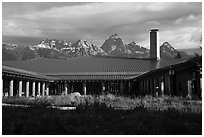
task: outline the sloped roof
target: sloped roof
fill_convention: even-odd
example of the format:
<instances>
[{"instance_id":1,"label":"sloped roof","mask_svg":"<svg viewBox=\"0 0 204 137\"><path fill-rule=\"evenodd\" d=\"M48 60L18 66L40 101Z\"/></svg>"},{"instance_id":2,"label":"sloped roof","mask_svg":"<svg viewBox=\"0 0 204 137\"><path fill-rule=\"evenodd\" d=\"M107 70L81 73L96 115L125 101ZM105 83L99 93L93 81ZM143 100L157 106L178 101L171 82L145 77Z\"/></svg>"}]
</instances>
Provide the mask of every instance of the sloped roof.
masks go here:
<instances>
[{"instance_id":1,"label":"sloped roof","mask_svg":"<svg viewBox=\"0 0 204 137\"><path fill-rule=\"evenodd\" d=\"M61 79L76 79L74 80L81 79L119 79L123 78L124 79L134 77L150 71L156 69L164 67L182 62L186 60L187 59L172 59L166 58L159 61L152 61L148 59L122 58L102 57L98 57L82 56L84 57L79 57L67 59L68 60L51 59L47 59L43 58L23 61L3 61L3 64L9 66L26 70L31 71L42 73L47 75Z\"/></svg>"},{"instance_id":2,"label":"sloped roof","mask_svg":"<svg viewBox=\"0 0 204 137\"><path fill-rule=\"evenodd\" d=\"M53 79L53 78L37 72L34 72L21 69L16 68L3 65L2 66L2 72L7 73L26 76L29 77L31 77L39 79L49 80Z\"/></svg>"},{"instance_id":3,"label":"sloped roof","mask_svg":"<svg viewBox=\"0 0 204 137\"><path fill-rule=\"evenodd\" d=\"M140 76L136 78L147 76L150 74L157 72L161 73L161 70L166 70L180 68L178 67L184 66L182 67L187 66L188 68L192 67L200 69L202 68L202 56L196 56L194 57L193 57L187 60L176 63L163 67L150 71L147 71L149 72L142 74L144 75L140 75Z\"/></svg>"}]
</instances>

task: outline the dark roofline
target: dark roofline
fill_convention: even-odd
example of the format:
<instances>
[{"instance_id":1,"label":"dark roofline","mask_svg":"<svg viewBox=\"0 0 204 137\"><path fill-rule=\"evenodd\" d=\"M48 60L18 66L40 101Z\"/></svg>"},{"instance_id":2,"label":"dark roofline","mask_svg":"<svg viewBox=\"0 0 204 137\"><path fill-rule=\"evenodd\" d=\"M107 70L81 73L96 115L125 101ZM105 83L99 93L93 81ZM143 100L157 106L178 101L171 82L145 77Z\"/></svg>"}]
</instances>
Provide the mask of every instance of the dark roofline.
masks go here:
<instances>
[{"instance_id":1,"label":"dark roofline","mask_svg":"<svg viewBox=\"0 0 204 137\"><path fill-rule=\"evenodd\" d=\"M46 73L47 76L54 77L56 81L57 80L60 80L58 81L63 80L68 78L66 77L70 77L71 79L68 80L82 80L81 76L82 78L83 76L83 80L90 80L89 76L94 77L99 77L101 78L97 78L97 80L105 80L104 77L112 77L107 79L108 80L118 80L118 78L114 78L118 76L121 77L121 80L130 80L136 77L141 75L142 74L144 73L133 72L127 73L129 72L95 72L93 73L89 72L85 73L87 72L84 73ZM80 77L78 78L73 78L75 79L71 78L72 77ZM96 78L94 79L95 81L96 79Z\"/></svg>"},{"instance_id":2,"label":"dark roofline","mask_svg":"<svg viewBox=\"0 0 204 137\"><path fill-rule=\"evenodd\" d=\"M165 70L172 69L181 65L191 63L195 63L197 66L198 64L197 65L195 61L197 59L195 58L200 59L202 60L202 56L198 56L200 57L194 57L184 61L180 62L177 63L172 65L160 68L152 70L142 74L142 75L136 77L134 78L139 78L150 74L155 72L156 71ZM202 64L202 61L201 62Z\"/></svg>"},{"instance_id":3,"label":"dark roofline","mask_svg":"<svg viewBox=\"0 0 204 137\"><path fill-rule=\"evenodd\" d=\"M45 75L47 75L52 76L53 74L53 76L58 75L64 76L62 75L66 76L67 75L140 75L144 73L145 72L80 72L78 73L45 73Z\"/></svg>"},{"instance_id":4,"label":"dark roofline","mask_svg":"<svg viewBox=\"0 0 204 137\"><path fill-rule=\"evenodd\" d=\"M27 76L36 78L46 80L53 80L54 78L47 76L41 73L30 71L25 70L21 69L8 66L4 65L2 65L2 72L15 74Z\"/></svg>"},{"instance_id":5,"label":"dark roofline","mask_svg":"<svg viewBox=\"0 0 204 137\"><path fill-rule=\"evenodd\" d=\"M136 60L134 59L139 60L150 60L150 58L140 58L128 57L124 57L110 56L92 56L90 57L99 58L107 58L120 59L133 59Z\"/></svg>"}]
</instances>

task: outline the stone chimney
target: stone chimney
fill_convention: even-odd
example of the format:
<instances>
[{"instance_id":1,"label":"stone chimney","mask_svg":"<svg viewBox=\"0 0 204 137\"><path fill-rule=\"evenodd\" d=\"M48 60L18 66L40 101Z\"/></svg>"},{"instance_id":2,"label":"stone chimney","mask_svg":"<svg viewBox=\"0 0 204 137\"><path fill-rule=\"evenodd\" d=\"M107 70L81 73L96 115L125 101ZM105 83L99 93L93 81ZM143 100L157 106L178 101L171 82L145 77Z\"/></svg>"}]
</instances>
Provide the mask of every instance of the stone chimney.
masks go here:
<instances>
[{"instance_id":1,"label":"stone chimney","mask_svg":"<svg viewBox=\"0 0 204 137\"><path fill-rule=\"evenodd\" d=\"M156 61L160 60L160 44L159 33L158 29L152 29L150 32L150 60L152 60Z\"/></svg>"}]
</instances>

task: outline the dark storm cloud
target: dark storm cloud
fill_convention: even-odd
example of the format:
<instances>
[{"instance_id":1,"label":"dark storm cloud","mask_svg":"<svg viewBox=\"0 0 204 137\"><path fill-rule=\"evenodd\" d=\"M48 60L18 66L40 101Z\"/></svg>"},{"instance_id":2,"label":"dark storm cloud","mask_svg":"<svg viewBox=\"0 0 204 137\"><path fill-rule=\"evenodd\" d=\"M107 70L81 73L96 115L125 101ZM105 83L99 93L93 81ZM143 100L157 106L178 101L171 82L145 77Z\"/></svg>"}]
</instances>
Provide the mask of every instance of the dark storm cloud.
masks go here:
<instances>
[{"instance_id":1,"label":"dark storm cloud","mask_svg":"<svg viewBox=\"0 0 204 137\"><path fill-rule=\"evenodd\" d=\"M166 3L34 3L36 4L28 3L3 3L3 35L15 35L43 37L49 37L61 39L86 39L100 46L111 34L118 33L123 38L125 43L135 41L144 46L148 47L149 43L149 29L157 27L160 29L161 37L161 42L168 41L173 44L177 48L185 48L181 46L184 45L190 48L198 44L197 37L200 36L195 34L201 33L202 7L202 3L171 3Z\"/></svg>"}]
</instances>

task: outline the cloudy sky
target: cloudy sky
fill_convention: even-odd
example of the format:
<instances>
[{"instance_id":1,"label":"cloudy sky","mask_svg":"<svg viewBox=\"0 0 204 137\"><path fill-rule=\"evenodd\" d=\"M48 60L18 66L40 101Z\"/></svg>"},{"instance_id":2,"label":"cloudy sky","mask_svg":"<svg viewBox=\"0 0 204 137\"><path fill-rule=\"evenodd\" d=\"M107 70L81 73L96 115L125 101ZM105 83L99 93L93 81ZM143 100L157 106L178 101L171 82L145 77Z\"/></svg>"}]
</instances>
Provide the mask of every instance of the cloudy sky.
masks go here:
<instances>
[{"instance_id":1,"label":"cloudy sky","mask_svg":"<svg viewBox=\"0 0 204 137\"><path fill-rule=\"evenodd\" d=\"M159 28L160 33L161 43L167 41L177 49L198 47L200 44L200 40L202 28L202 3L177 3L179 2L172 3L168 2L162 3L148 3L150 2L143 3L139 2L127 3L123 2L103 3L50 3L44 3L40 2L36 3L13 3L11 2L7 3L3 2L2 7L2 32L3 36L22 37L55 38L61 40L69 40L71 41L81 39L87 40L99 46L101 46L105 40L111 35L117 33L123 40L124 44L134 41L142 46L149 48L149 32L151 28Z\"/></svg>"}]
</instances>

